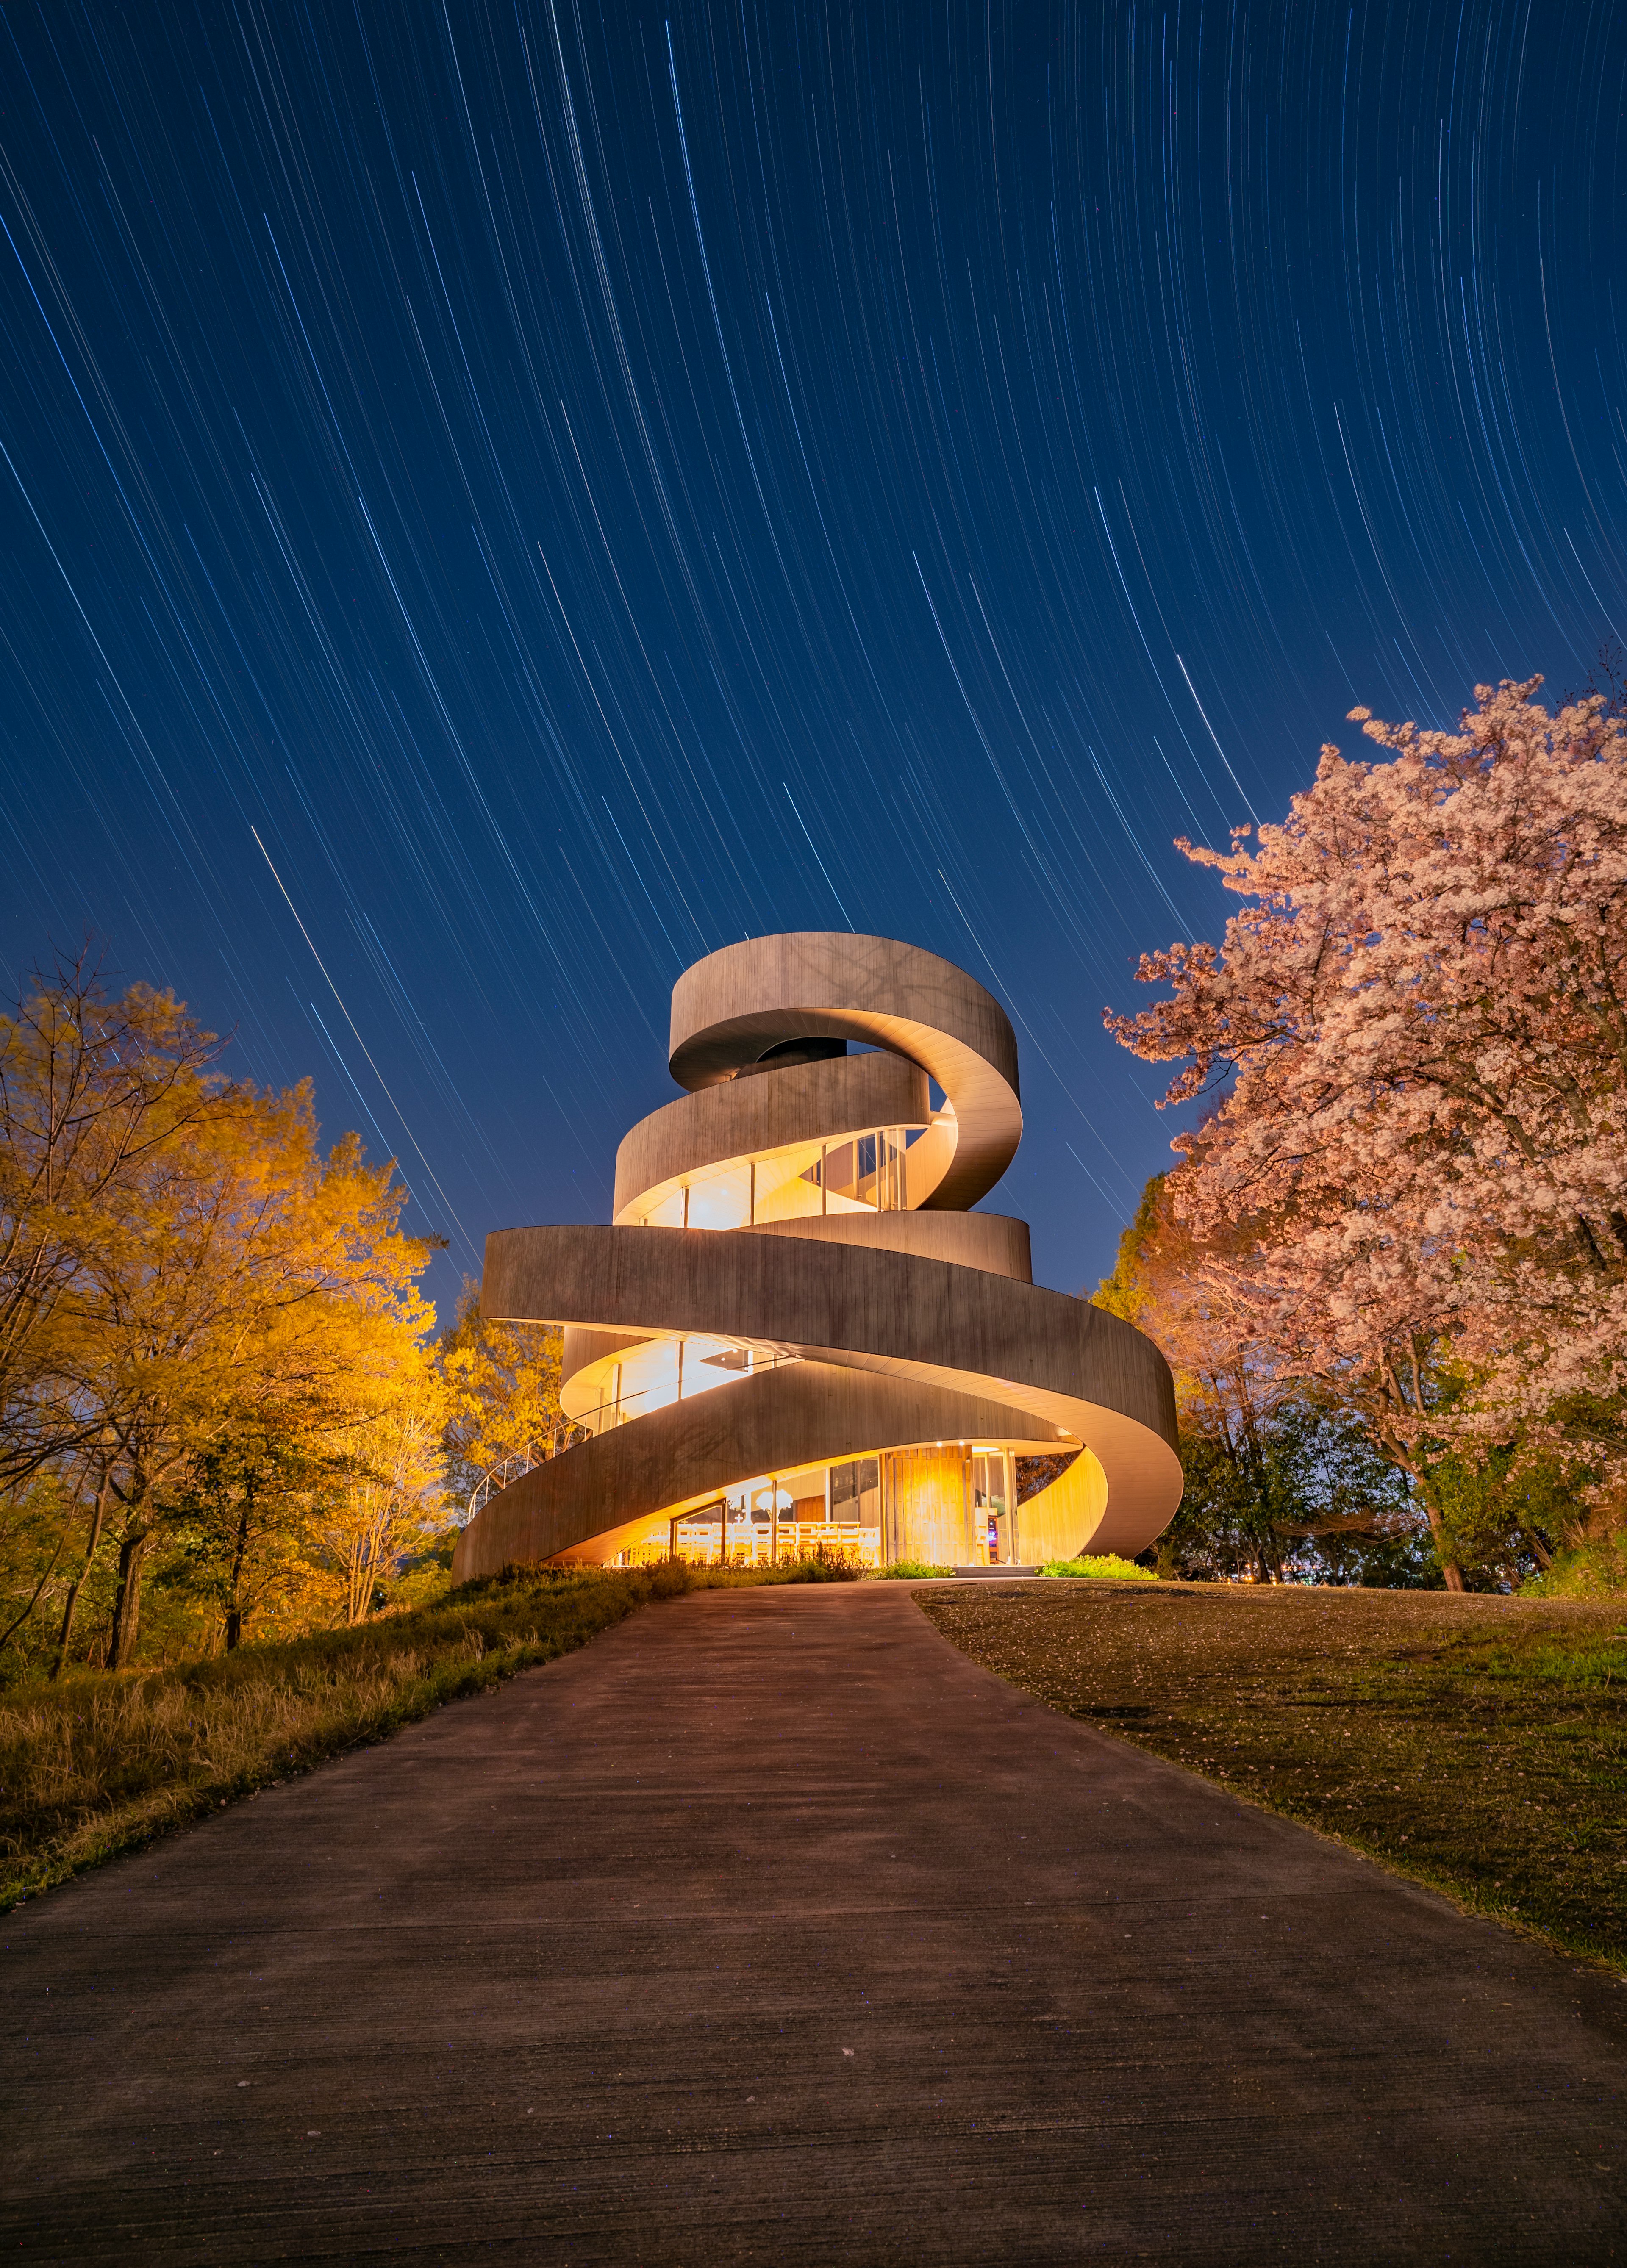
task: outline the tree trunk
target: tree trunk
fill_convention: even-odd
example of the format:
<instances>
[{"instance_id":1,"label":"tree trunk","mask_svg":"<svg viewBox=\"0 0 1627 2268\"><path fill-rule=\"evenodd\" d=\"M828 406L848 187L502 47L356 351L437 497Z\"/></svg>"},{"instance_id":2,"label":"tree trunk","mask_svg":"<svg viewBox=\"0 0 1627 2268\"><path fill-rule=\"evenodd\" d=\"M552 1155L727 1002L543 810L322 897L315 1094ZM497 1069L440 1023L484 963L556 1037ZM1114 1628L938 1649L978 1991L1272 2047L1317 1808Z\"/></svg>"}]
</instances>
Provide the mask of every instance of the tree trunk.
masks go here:
<instances>
[{"instance_id":1,"label":"tree trunk","mask_svg":"<svg viewBox=\"0 0 1627 2268\"><path fill-rule=\"evenodd\" d=\"M1465 1593L1466 1587L1461 1567L1447 1542L1444 1527L1433 1506L1425 1503L1432 1537L1441 1563L1447 1591L1454 1593Z\"/></svg>"},{"instance_id":2,"label":"tree trunk","mask_svg":"<svg viewBox=\"0 0 1627 2268\"><path fill-rule=\"evenodd\" d=\"M1437 1507L1431 1496L1425 1476L1414 1463L1407 1462L1402 1467L1410 1473L1424 1506L1443 1572L1446 1589L1451 1593L1465 1593L1467 1588L1460 1565L1447 1543L1445 1528Z\"/></svg>"},{"instance_id":3,"label":"tree trunk","mask_svg":"<svg viewBox=\"0 0 1627 2268\"><path fill-rule=\"evenodd\" d=\"M110 1483L108 1476L105 1473L96 1498L90 1535L81 1571L71 1586L66 1600L56 1654L51 1674L53 1679L60 1675L64 1668L79 1600L92 1569L102 1535Z\"/></svg>"},{"instance_id":4,"label":"tree trunk","mask_svg":"<svg viewBox=\"0 0 1627 2268\"><path fill-rule=\"evenodd\" d=\"M138 1647L143 1565L153 1531L149 1528L127 1534L120 1545L118 1588L115 1596L108 1667L118 1670L133 1665Z\"/></svg>"},{"instance_id":5,"label":"tree trunk","mask_svg":"<svg viewBox=\"0 0 1627 2268\"><path fill-rule=\"evenodd\" d=\"M240 1644L244 1619L240 1601L242 1573L247 1550L253 1492L251 1483L239 1510L230 1580L230 1597L225 1617L225 1648L229 1653Z\"/></svg>"}]
</instances>

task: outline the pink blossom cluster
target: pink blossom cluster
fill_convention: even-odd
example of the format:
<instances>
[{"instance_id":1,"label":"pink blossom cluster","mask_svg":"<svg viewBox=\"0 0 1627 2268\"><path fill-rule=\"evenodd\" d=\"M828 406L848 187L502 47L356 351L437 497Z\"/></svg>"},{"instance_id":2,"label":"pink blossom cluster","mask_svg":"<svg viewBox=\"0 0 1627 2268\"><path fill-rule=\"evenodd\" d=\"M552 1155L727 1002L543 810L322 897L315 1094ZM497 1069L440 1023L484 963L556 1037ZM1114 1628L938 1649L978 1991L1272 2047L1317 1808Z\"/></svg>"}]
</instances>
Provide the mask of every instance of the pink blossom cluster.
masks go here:
<instances>
[{"instance_id":1,"label":"pink blossom cluster","mask_svg":"<svg viewBox=\"0 0 1627 2268\"><path fill-rule=\"evenodd\" d=\"M1267 1342L1287 1373L1344 1382L1397 1443L1418 1438L1443 1360L1470 1387L1450 1424L1467 1440L1549 1428L1557 1408L1616 1397L1627 1381L1627 727L1602 696L1547 711L1536 680L1479 688L1456 733L1383 724L1362 708L1350 713L1388 760L1349 762L1330 744L1283 826L1237 830L1228 853L1178 846L1244 900L1220 945L1180 945L1143 959L1137 976L1174 995L1134 1017L1106 1016L1109 1030L1144 1058L1182 1063L1164 1101L1211 1100L1199 1128L1175 1142L1174 1207L1196 1238L1211 1298L1230 1306L1240 1333Z\"/></svg>"}]
</instances>

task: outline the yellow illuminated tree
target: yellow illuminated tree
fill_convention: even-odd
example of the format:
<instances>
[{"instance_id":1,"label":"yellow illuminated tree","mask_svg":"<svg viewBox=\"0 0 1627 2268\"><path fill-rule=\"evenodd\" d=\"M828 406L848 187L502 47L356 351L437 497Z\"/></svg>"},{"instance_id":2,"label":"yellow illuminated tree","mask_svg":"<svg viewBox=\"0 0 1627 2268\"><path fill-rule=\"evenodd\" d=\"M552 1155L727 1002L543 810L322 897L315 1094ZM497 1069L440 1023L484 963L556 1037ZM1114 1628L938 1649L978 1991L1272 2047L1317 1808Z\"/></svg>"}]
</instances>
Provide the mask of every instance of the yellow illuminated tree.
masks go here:
<instances>
[{"instance_id":1,"label":"yellow illuminated tree","mask_svg":"<svg viewBox=\"0 0 1627 2268\"><path fill-rule=\"evenodd\" d=\"M379 1336L371 1368L357 1373L357 1385L336 1438L342 1445L340 1475L318 1507L313 1525L318 1546L336 1584L339 1616L349 1626L361 1622L387 1598L388 1585L401 1562L446 1525L446 1495L441 1454L447 1395L438 1367L409 1329L394 1323Z\"/></svg>"},{"instance_id":2,"label":"yellow illuminated tree","mask_svg":"<svg viewBox=\"0 0 1627 2268\"><path fill-rule=\"evenodd\" d=\"M434 1321L412 1284L428 1257L428 1243L401 1234L398 1217L405 1195L390 1163L371 1167L353 1135L321 1156L309 1086L279 1095L235 1089L158 1152L86 1270L81 1356L72 1383L75 1403L107 1447L103 1518L119 1557L108 1661L116 1668L134 1660L139 1637L142 1572L155 1542L187 1499L191 1471L223 1447L247 1409L261 1428L328 1434L350 1424L357 1361L374 1359L379 1336L416 1347ZM102 1541L93 1522L89 1556Z\"/></svg>"},{"instance_id":3,"label":"yellow illuminated tree","mask_svg":"<svg viewBox=\"0 0 1627 2268\"><path fill-rule=\"evenodd\" d=\"M445 1442L449 1482L464 1501L484 1474L512 1461L538 1462L563 1446L570 1432L559 1403L562 1344L560 1331L542 1325L490 1321L481 1314L475 1286L467 1282L455 1324L441 1339L438 1354L447 1392Z\"/></svg>"},{"instance_id":4,"label":"yellow illuminated tree","mask_svg":"<svg viewBox=\"0 0 1627 2268\"><path fill-rule=\"evenodd\" d=\"M111 998L87 954L48 972L39 970L0 1020L0 1501L16 1503L30 1476L97 1435L97 1418L66 1388L83 1351L92 1273L126 1210L136 1206L156 1161L210 1113L229 1107L216 1064L220 1045L169 996L139 985Z\"/></svg>"},{"instance_id":5,"label":"yellow illuminated tree","mask_svg":"<svg viewBox=\"0 0 1627 2268\"><path fill-rule=\"evenodd\" d=\"M415 1287L434 1244L401 1230L405 1192L390 1162L373 1167L350 1134L323 1153L309 1085L276 1094L224 1077L218 1043L172 998L137 985L114 999L83 961L36 978L0 1022L0 1649L43 1663L39 1626L50 1618L59 1669L70 1657L86 1600L96 1604L92 1656L128 1667L140 1646L144 1577L161 1563L169 1599L188 1598L215 1642L237 1643L253 1616L298 1620L354 1612L367 1568L380 1570L432 1496L444 1395L425 1349L435 1317ZM337 1504L363 1543L337 1544Z\"/></svg>"}]
</instances>

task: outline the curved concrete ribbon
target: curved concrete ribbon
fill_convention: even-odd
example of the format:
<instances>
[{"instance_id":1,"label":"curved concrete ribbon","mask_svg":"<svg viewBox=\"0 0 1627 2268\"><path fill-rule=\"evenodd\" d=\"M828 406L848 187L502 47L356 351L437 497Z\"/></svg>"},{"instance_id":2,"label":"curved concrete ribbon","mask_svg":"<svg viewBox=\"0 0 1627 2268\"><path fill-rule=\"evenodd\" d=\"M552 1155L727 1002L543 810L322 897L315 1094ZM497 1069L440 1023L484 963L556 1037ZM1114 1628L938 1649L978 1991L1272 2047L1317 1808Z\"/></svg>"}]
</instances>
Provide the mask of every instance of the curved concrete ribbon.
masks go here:
<instances>
[{"instance_id":1,"label":"curved concrete ribbon","mask_svg":"<svg viewBox=\"0 0 1627 2268\"><path fill-rule=\"evenodd\" d=\"M904 1057L927 1071L948 1097L955 1134L952 1160L934 1190L916 1201L933 1209L966 1210L994 1186L1013 1158L1021 1136L1016 1041L1005 1013L983 986L947 960L895 940L841 932L792 933L745 941L711 954L685 972L673 990L670 1069L678 1084L696 1091L735 1078L777 1044L803 1037L865 1041Z\"/></svg>"},{"instance_id":2,"label":"curved concrete ribbon","mask_svg":"<svg viewBox=\"0 0 1627 2268\"><path fill-rule=\"evenodd\" d=\"M591 1538L596 1557L614 1557L659 1513L674 1514L762 1474L873 1453L879 1440L1015 1440L1037 1454L1073 1446L1027 1414L978 1397L909 1380L873 1380L848 1367L800 1361L659 1410L543 1462L501 1493L464 1533L458 1580L497 1572L507 1564L571 1554ZM500 1504L504 1517L490 1523L486 1513Z\"/></svg>"},{"instance_id":3,"label":"curved concrete ribbon","mask_svg":"<svg viewBox=\"0 0 1627 2268\"><path fill-rule=\"evenodd\" d=\"M731 946L688 970L674 989L672 1071L691 1092L635 1126L618 1152L615 1226L524 1227L489 1237L481 1303L487 1317L564 1324L564 1392L606 1428L492 1497L460 1539L453 1572L461 1580L523 1557L606 1557L651 1537L652 1522L769 1475L909 1448L993 1444L1026 1454L1079 1449L1062 1476L1021 1507L1020 1535L1029 1557L1142 1550L1174 1513L1181 1491L1173 1386L1164 1359L1144 1336L1101 1309L1032 1284L1026 1224L964 1210L1005 1170L1020 1132L1015 1041L1003 1011L975 981L939 957L888 939L807 932ZM650 1205L696 1178L822 1142L899 1128L923 1130L905 1153L906 1209L815 1213L725 1230L646 1226ZM597 1388L616 1358L666 1343L688 1345L739 1350L773 1365L629 1418ZM880 1050L856 1057L817 1052L852 1037ZM930 1112L929 1078L945 1091L945 1110Z\"/></svg>"}]
</instances>

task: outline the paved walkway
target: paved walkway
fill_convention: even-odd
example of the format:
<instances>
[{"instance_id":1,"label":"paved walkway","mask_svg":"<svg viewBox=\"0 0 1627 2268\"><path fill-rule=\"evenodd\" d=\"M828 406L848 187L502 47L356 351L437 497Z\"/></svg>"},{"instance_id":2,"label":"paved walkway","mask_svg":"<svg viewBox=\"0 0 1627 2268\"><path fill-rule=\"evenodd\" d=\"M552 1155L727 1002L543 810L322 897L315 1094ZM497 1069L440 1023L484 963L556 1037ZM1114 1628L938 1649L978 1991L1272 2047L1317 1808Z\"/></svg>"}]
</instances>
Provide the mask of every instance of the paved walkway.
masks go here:
<instances>
[{"instance_id":1,"label":"paved walkway","mask_svg":"<svg viewBox=\"0 0 1627 2268\"><path fill-rule=\"evenodd\" d=\"M1627 1995L1206 1786L1027 1701L955 1653L897 1586L708 1593L645 1612L584 1650L0 1920L0 2250L14 2260L213 2263L367 2257L579 2264L1381 2261L1594 2263L1627 2253Z\"/></svg>"}]
</instances>

